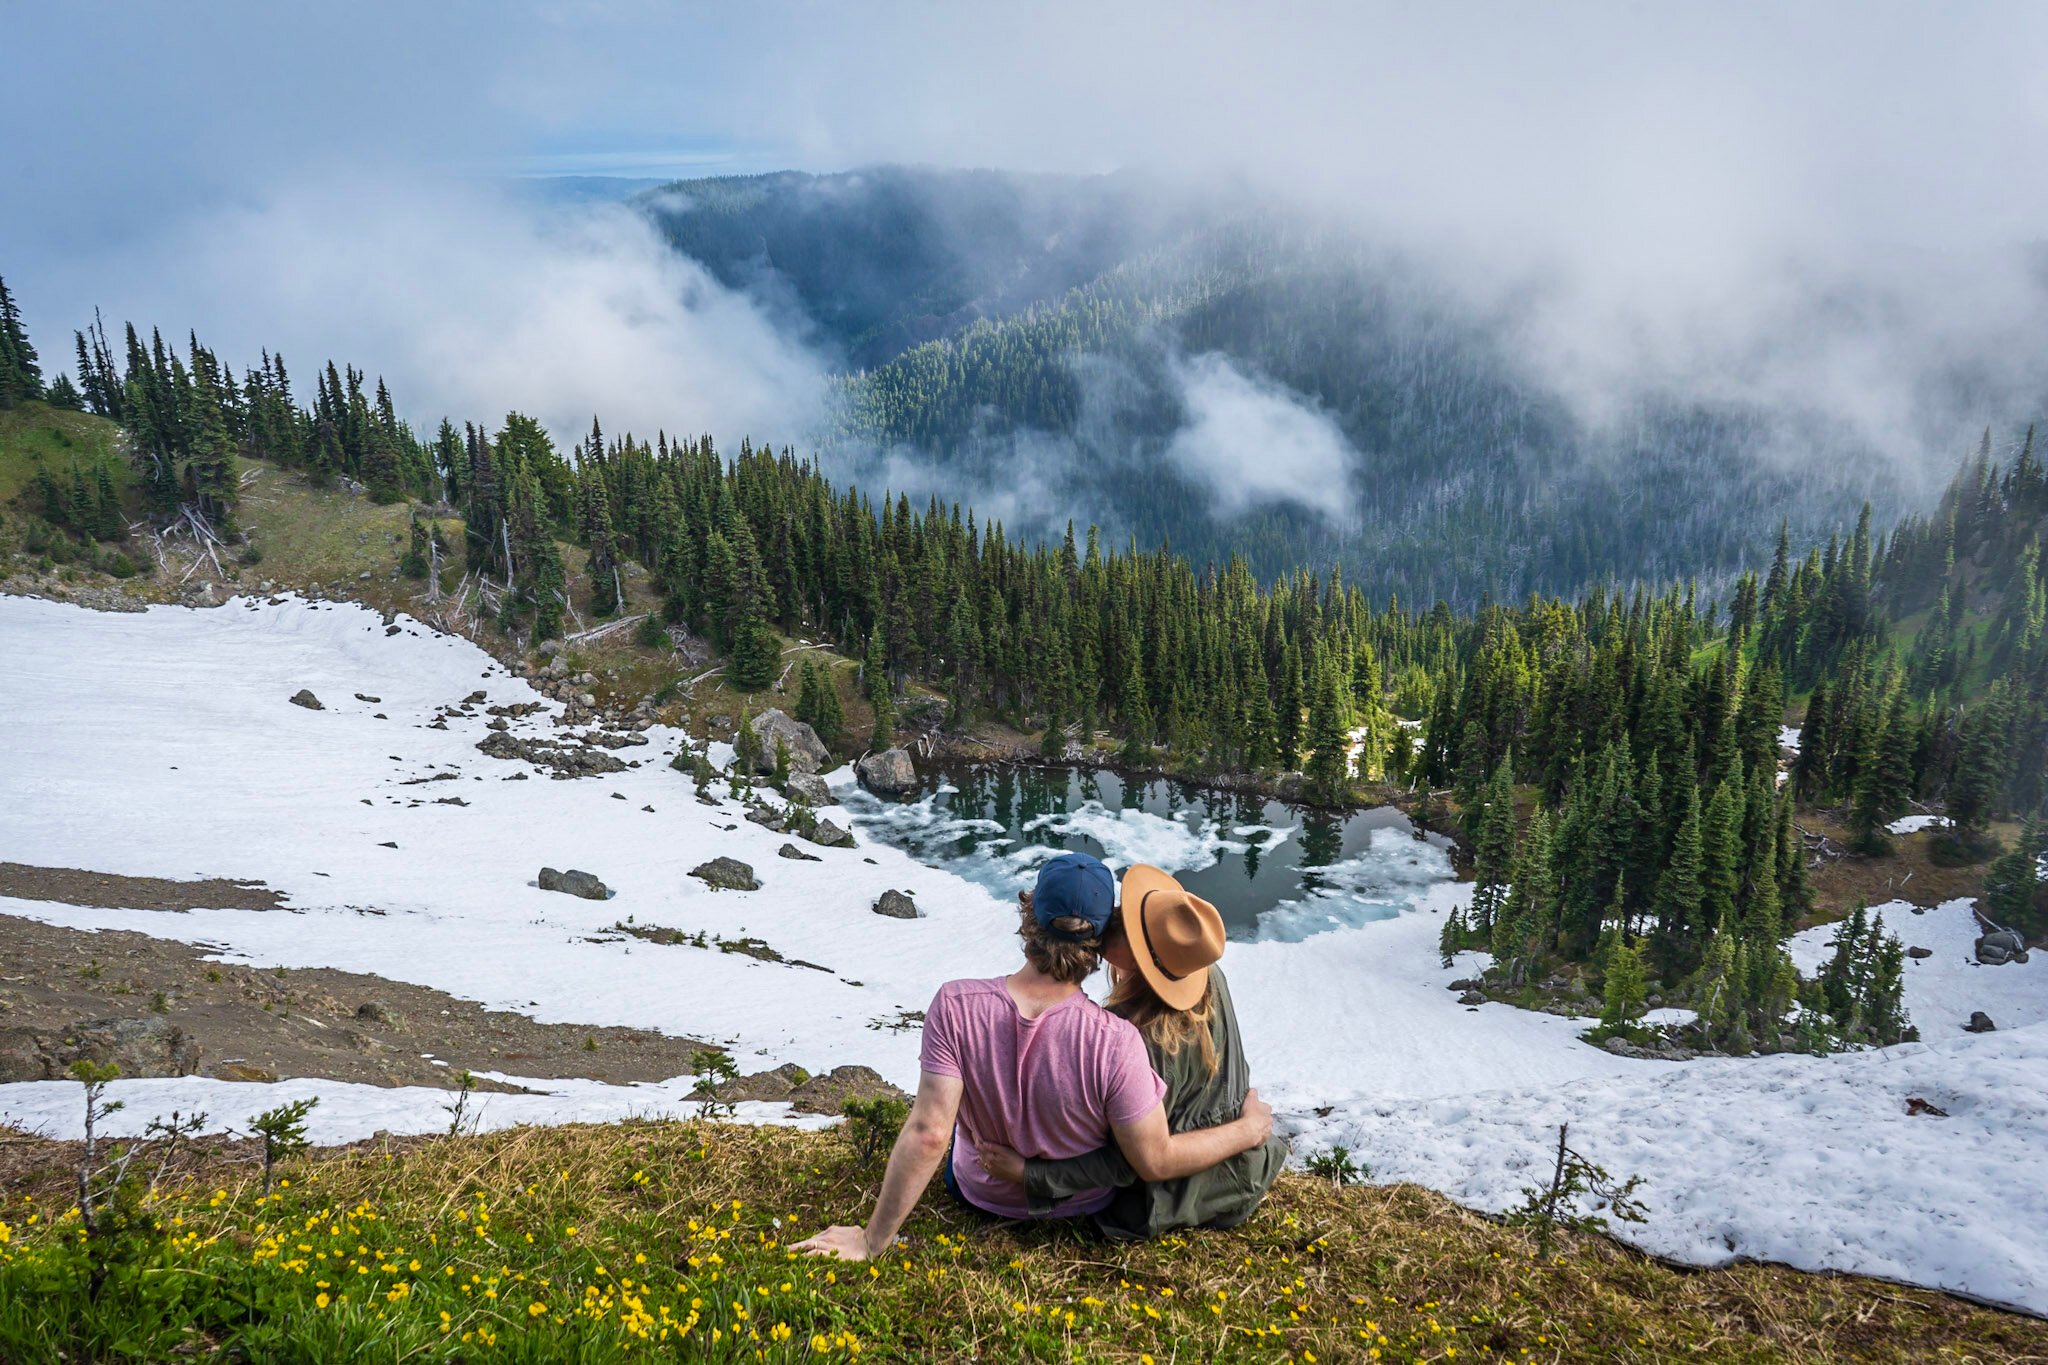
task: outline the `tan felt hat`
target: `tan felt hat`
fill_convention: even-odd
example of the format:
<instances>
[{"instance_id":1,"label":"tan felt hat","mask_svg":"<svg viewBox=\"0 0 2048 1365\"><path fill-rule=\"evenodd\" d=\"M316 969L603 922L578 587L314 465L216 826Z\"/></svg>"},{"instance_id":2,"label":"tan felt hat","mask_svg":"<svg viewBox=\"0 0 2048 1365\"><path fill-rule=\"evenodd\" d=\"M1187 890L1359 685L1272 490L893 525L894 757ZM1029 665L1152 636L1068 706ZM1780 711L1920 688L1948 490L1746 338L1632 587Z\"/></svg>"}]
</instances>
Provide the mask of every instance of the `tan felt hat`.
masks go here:
<instances>
[{"instance_id":1,"label":"tan felt hat","mask_svg":"<svg viewBox=\"0 0 2048 1365\"><path fill-rule=\"evenodd\" d=\"M1153 866L1138 864L1125 871L1121 885L1121 917L1139 973L1166 1005L1177 1010L1191 1009L1201 1001L1208 987L1208 968L1219 960L1225 948L1225 929L1220 914L1210 903L1186 891L1171 875Z\"/></svg>"}]
</instances>

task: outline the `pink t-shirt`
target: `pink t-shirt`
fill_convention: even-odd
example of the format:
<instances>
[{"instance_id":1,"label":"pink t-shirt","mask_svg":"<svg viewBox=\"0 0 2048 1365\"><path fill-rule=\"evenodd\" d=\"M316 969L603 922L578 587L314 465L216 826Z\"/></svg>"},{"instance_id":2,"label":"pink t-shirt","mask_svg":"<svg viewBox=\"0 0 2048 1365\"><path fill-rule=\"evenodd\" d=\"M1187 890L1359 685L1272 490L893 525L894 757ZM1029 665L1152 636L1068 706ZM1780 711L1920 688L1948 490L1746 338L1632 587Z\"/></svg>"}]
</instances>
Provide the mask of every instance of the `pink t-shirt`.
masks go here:
<instances>
[{"instance_id":1,"label":"pink t-shirt","mask_svg":"<svg viewBox=\"0 0 2048 1365\"><path fill-rule=\"evenodd\" d=\"M963 1194L978 1207L1009 1217L1030 1216L1023 1187L989 1177L973 1158L976 1138L992 1139L1030 1158L1063 1158L1091 1152L1112 1140L1110 1126L1139 1120L1160 1103L1167 1087L1153 1070L1140 1034L1129 1022L1100 1007L1079 991L1033 1020L1022 1015L1001 978L951 981L940 988L925 1015L921 1060L923 1071L962 1079L964 1093L956 1124L952 1172ZM1094 1212L1107 1205L1114 1191L1103 1189L1073 1196L1054 1211L1054 1217Z\"/></svg>"}]
</instances>

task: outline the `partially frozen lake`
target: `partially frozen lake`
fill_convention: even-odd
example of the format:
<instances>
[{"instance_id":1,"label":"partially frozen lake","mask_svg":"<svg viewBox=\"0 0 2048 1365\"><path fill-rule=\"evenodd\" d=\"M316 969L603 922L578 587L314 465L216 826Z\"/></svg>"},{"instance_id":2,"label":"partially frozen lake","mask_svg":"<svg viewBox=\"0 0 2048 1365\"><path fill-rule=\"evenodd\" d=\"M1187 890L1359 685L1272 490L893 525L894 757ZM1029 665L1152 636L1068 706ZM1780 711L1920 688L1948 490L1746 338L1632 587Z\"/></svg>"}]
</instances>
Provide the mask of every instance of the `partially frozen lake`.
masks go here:
<instances>
[{"instance_id":1,"label":"partially frozen lake","mask_svg":"<svg viewBox=\"0 0 2048 1365\"><path fill-rule=\"evenodd\" d=\"M1256 795L1219 791L1165 778L1127 778L1106 770L1009 764L948 764L921 769L922 789L905 799L890 800L850 787L839 792L862 833L1008 897L1029 886L1043 862L1063 851L1092 852L1117 870L1143 862L1171 871L1190 891L1219 907L1232 939L1295 941L1312 934L1395 917L1432 889L1454 880L1446 838L1419 831L1401 811L1388 806L1340 813L1297 807Z\"/></svg>"}]
</instances>

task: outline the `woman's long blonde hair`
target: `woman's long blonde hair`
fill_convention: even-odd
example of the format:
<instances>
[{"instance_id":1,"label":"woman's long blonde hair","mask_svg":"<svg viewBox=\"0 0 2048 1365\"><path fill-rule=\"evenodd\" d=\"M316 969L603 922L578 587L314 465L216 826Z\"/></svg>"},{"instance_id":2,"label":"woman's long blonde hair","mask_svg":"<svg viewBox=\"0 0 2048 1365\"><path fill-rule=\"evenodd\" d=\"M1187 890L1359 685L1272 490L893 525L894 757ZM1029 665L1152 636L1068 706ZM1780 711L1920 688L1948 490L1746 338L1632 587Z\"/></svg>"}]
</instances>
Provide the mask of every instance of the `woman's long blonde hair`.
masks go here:
<instances>
[{"instance_id":1,"label":"woman's long blonde hair","mask_svg":"<svg viewBox=\"0 0 2048 1365\"><path fill-rule=\"evenodd\" d=\"M1160 999L1140 973L1134 972L1115 972L1106 1007L1135 1025L1146 1040L1164 1055L1176 1056L1191 1043L1197 1047L1205 1076L1214 1077L1220 1064L1212 1029L1216 993L1212 982L1205 987L1202 998L1188 1010L1176 1010ZM1121 925L1111 931L1113 935L1123 935Z\"/></svg>"}]
</instances>

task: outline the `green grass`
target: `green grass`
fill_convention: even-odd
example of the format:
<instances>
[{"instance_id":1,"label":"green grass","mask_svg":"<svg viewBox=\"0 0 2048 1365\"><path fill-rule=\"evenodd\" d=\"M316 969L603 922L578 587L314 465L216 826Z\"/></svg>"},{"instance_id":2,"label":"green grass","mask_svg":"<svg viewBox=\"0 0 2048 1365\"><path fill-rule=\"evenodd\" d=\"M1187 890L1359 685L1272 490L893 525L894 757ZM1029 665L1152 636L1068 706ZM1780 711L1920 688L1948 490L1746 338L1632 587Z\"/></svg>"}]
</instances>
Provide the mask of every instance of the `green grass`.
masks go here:
<instances>
[{"instance_id":1,"label":"green grass","mask_svg":"<svg viewBox=\"0 0 2048 1365\"><path fill-rule=\"evenodd\" d=\"M1516 1361L2041 1359L2048 1325L1917 1290L1759 1265L1701 1272L1669 1268L1596 1235L1565 1234L1552 1261L1538 1261L1532 1240L1412 1187L1359 1187L1288 1175L1245 1227L1128 1246L1101 1244L1069 1226L995 1227L954 1207L936 1187L923 1202L900 1252L871 1267L799 1258L787 1246L826 1223L864 1215L877 1177L842 1135L674 1122L538 1129L319 1152L280 1168L288 1181L266 1198L247 1147L199 1151L147 1206L153 1237L91 1299L64 1167L71 1149L22 1137L0 1148L0 1357L12 1362L147 1360L693 1360Z\"/></svg>"},{"instance_id":2,"label":"green grass","mask_svg":"<svg viewBox=\"0 0 2048 1365\"><path fill-rule=\"evenodd\" d=\"M70 412L35 401L10 410L0 410L0 505L12 501L33 479L41 466L67 477L74 464L89 471L96 460L117 454L115 424L86 413ZM114 459L116 486L125 491L131 481L125 460Z\"/></svg>"}]
</instances>

